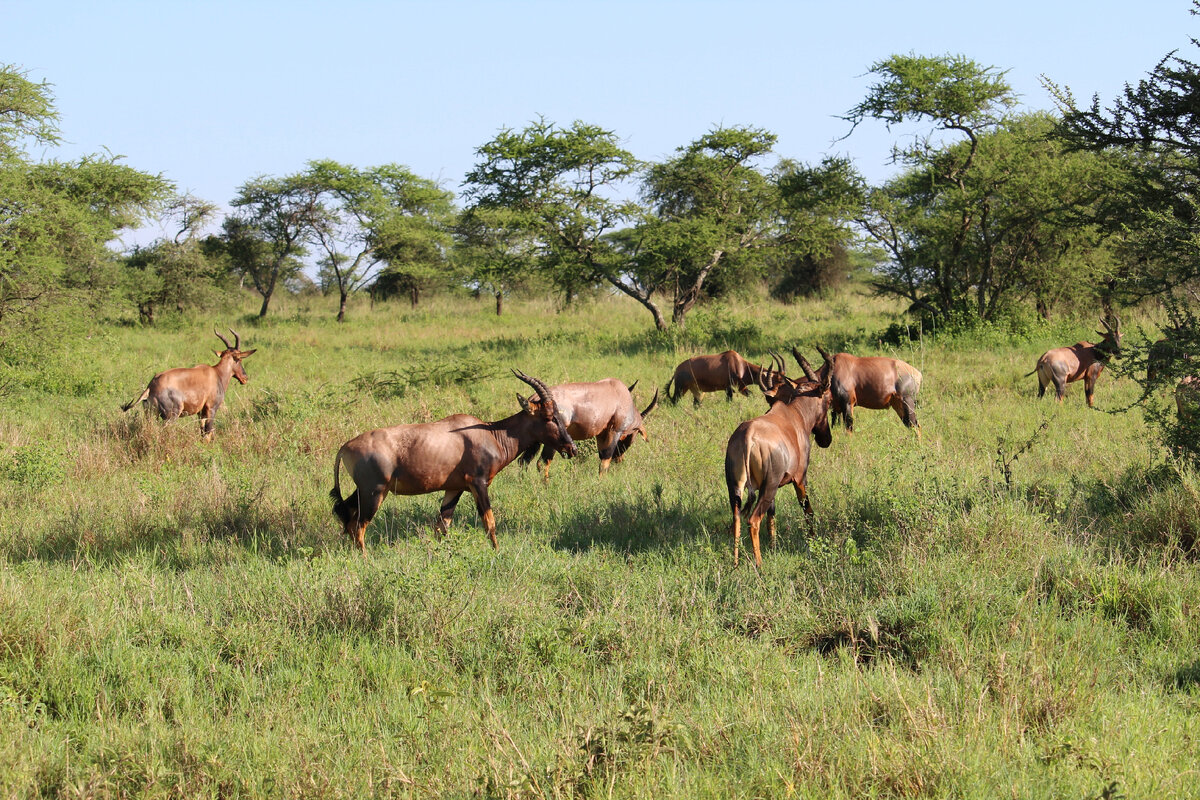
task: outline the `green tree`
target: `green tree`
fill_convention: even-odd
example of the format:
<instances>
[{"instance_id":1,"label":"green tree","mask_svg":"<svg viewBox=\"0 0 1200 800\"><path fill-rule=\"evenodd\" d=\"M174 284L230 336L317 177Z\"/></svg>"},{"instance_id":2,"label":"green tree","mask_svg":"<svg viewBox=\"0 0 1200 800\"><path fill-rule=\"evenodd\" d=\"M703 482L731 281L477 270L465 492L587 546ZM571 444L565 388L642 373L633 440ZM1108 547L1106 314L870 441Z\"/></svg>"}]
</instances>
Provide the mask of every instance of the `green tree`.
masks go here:
<instances>
[{"instance_id":1,"label":"green tree","mask_svg":"<svg viewBox=\"0 0 1200 800\"><path fill-rule=\"evenodd\" d=\"M212 257L201 235L204 228L215 220L218 208L213 204L185 194L170 202L162 216L165 222L173 223L177 230L172 238L160 238L148 245L135 247L124 259L126 270L126 291L138 309L140 319L147 324L154 324L159 309L172 306L177 310L204 305L215 297L218 282L224 273L220 260Z\"/></svg>"},{"instance_id":2,"label":"green tree","mask_svg":"<svg viewBox=\"0 0 1200 800\"><path fill-rule=\"evenodd\" d=\"M118 278L115 253L106 246L124 229L135 227L171 194L172 185L161 177L142 172L122 164L118 156L87 156L74 161L31 161L23 147L28 142L52 146L58 142L57 116L47 83L34 84L17 67L0 66L0 337L5 343L24 338L16 335L22 325L35 325L54 309L73 302L102 302Z\"/></svg>"},{"instance_id":3,"label":"green tree","mask_svg":"<svg viewBox=\"0 0 1200 800\"><path fill-rule=\"evenodd\" d=\"M449 226L454 212L453 195L432 181L418 177L402 166L393 164L362 170L329 160L311 161L301 179L310 185L319 200L312 207L308 225L310 241L324 254L322 265L339 295L338 321L343 321L349 295L372 281L384 264L391 271L409 276L414 288L418 286L417 277L433 265L444 262L443 254L450 244Z\"/></svg>"},{"instance_id":4,"label":"green tree","mask_svg":"<svg viewBox=\"0 0 1200 800\"><path fill-rule=\"evenodd\" d=\"M235 270L249 278L262 300L259 317L266 317L272 297L279 285L303 269L303 257L308 254L305 245L310 223L320 203L319 192L307 181L298 176L279 178L262 176L252 179L241 186L231 205L239 210L224 220L222 232L227 254Z\"/></svg>"},{"instance_id":5,"label":"green tree","mask_svg":"<svg viewBox=\"0 0 1200 800\"><path fill-rule=\"evenodd\" d=\"M882 293L898 296L938 317L989 320L1022 297L1034 296L1042 313L1047 314L1063 285L1085 294L1096 284L1107 261L1098 230L1083 223L1074 211L1100 202L1105 175L1118 167L1109 159L1068 154L1051 135L1055 120L1047 114L1011 115L1015 99L1002 73L959 56L938 57L894 56L871 67L880 80L845 118L855 126L871 117L890 125L913 121L932 125L938 136L928 135L893 153L905 171L869 193L859 225L890 254L873 285Z\"/></svg>"},{"instance_id":6,"label":"green tree","mask_svg":"<svg viewBox=\"0 0 1200 800\"><path fill-rule=\"evenodd\" d=\"M648 296L664 291L671 297L672 323L682 327L687 314L701 298L715 270L753 275L761 272L763 250L778 243L781 230L781 198L777 184L757 163L771 152L777 138L772 134L752 127L716 128L678 151L675 157L647 167L641 192L648 209L626 242L632 265L624 278L641 286Z\"/></svg>"},{"instance_id":7,"label":"green tree","mask_svg":"<svg viewBox=\"0 0 1200 800\"><path fill-rule=\"evenodd\" d=\"M857 236L852 226L861 217L867 188L864 180L847 158L827 157L816 167L785 160L775 171L782 198L782 218L786 245L771 255L768 266L773 295L783 299L824 292L842 283L854 269L851 248L855 245Z\"/></svg>"},{"instance_id":8,"label":"green tree","mask_svg":"<svg viewBox=\"0 0 1200 800\"><path fill-rule=\"evenodd\" d=\"M659 322L661 315L641 288L621 281L621 267L627 263L605 237L640 212L635 203L619 200L616 196L637 173L638 160L620 146L615 133L578 121L564 130L542 119L519 131L505 130L475 151L481 160L465 177L465 195L471 202L469 209L506 209L521 220L516 229L534 232L539 250L539 264L563 293L568 306L581 290L604 280L649 308Z\"/></svg>"},{"instance_id":9,"label":"green tree","mask_svg":"<svg viewBox=\"0 0 1200 800\"><path fill-rule=\"evenodd\" d=\"M538 249L534 231L523 225L523 217L505 208L476 207L462 214L456 227L455 258L462 268L465 280L481 292L486 292L494 296L496 315L502 315L504 297L513 290L528 283L536 268Z\"/></svg>"},{"instance_id":10,"label":"green tree","mask_svg":"<svg viewBox=\"0 0 1200 800\"><path fill-rule=\"evenodd\" d=\"M803 242L816 248L817 228L806 228L804 203L797 198L802 181L793 179L790 198L783 179L798 177L800 167L764 171L760 162L771 153L776 137L768 132L748 127L717 127L661 163L643 166L619 146L614 133L578 122L565 131L541 120L518 134L507 130L477 152L485 158L466 179L473 209L507 209L513 216L509 227L535 244L539 264L569 296L580 287L602 280L647 308L660 331L669 325L658 298L669 297L672 323L682 327L689 310L716 284L725 288L764 271L766 250ZM616 199L637 178L641 179L641 203ZM828 178L827 165L813 173Z\"/></svg>"},{"instance_id":11,"label":"green tree","mask_svg":"<svg viewBox=\"0 0 1200 800\"><path fill-rule=\"evenodd\" d=\"M1174 388L1182 379L1200 374L1200 323L1195 310L1199 297L1194 282L1200 278L1200 118L1196 113L1200 91L1200 66L1172 51L1136 84L1126 84L1122 93L1106 108L1095 95L1088 106L1077 105L1069 90L1049 84L1064 112L1057 131L1070 149L1122 157L1129 168L1106 186L1105 201L1096 207L1093 222L1112 235L1118 251L1118 267L1111 275L1109 289L1116 295L1130 300L1151 296L1162 298L1168 316L1164 331L1171 346L1156 348L1154 369L1147 370L1151 345L1129 347L1125 372L1144 384L1143 398L1167 445L1194 461L1200 461L1200 415L1176 415L1157 390L1166 387ZM1192 15L1200 14L1200 3L1193 3Z\"/></svg>"}]
</instances>

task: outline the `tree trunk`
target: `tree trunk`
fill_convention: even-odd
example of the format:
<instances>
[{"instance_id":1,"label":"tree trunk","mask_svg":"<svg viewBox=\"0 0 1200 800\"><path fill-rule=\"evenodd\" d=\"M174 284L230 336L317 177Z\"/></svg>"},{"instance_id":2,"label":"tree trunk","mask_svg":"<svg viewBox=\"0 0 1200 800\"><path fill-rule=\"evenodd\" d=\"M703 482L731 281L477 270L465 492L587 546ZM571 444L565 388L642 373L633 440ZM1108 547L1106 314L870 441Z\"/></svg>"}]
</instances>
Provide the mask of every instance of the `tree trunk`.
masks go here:
<instances>
[{"instance_id":1,"label":"tree trunk","mask_svg":"<svg viewBox=\"0 0 1200 800\"><path fill-rule=\"evenodd\" d=\"M502 312L503 294L500 292L495 292L495 310L497 316L501 316Z\"/></svg>"},{"instance_id":2,"label":"tree trunk","mask_svg":"<svg viewBox=\"0 0 1200 800\"><path fill-rule=\"evenodd\" d=\"M410 306L415 309L418 305L419 301L419 288L415 283L410 286L409 292L410 296Z\"/></svg>"},{"instance_id":3,"label":"tree trunk","mask_svg":"<svg viewBox=\"0 0 1200 800\"><path fill-rule=\"evenodd\" d=\"M271 297L271 292L265 292L261 294L263 298L261 307L258 316L261 318L265 317L267 314Z\"/></svg>"},{"instance_id":4,"label":"tree trunk","mask_svg":"<svg viewBox=\"0 0 1200 800\"><path fill-rule=\"evenodd\" d=\"M343 288L340 292L339 310L337 316L337 322L344 322L346 307L348 298L348 294Z\"/></svg>"}]
</instances>

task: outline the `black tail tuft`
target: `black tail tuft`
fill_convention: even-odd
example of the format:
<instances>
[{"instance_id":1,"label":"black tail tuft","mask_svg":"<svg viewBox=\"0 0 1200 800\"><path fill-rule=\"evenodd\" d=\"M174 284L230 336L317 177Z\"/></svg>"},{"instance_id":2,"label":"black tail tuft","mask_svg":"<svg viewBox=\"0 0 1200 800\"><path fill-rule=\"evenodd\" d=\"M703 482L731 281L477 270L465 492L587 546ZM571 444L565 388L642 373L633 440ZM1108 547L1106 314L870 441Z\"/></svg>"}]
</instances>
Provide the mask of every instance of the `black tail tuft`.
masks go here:
<instances>
[{"instance_id":1,"label":"black tail tuft","mask_svg":"<svg viewBox=\"0 0 1200 800\"><path fill-rule=\"evenodd\" d=\"M352 512L354 507L350 501L355 498L357 491L348 498L344 499L340 498L340 490L336 487L330 491L330 496L334 500L332 512L343 524L348 524L352 518Z\"/></svg>"}]
</instances>

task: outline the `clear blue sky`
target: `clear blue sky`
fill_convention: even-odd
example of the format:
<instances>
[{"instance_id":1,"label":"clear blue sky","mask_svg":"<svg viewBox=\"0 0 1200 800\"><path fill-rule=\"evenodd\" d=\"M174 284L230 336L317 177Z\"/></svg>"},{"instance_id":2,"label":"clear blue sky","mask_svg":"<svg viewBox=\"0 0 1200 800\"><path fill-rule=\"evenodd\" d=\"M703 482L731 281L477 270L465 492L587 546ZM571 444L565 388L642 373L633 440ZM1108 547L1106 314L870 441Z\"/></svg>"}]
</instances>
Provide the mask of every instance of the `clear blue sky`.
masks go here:
<instances>
[{"instance_id":1,"label":"clear blue sky","mask_svg":"<svg viewBox=\"0 0 1200 800\"><path fill-rule=\"evenodd\" d=\"M612 129L638 158L658 159L717 125L748 124L777 133L777 155L811 163L830 153L850 156L870 181L892 174L886 158L899 133L869 122L841 142L849 127L838 118L865 96L869 65L894 53L960 54L1009 72L1007 77L1029 109L1052 107L1039 76L1070 87L1079 98L1112 98L1126 82L1136 82L1173 48L1194 57L1190 37L1200 33L1187 0L1013 0L1001 3L930 0L786 1L780 0L589 2L446 0L291 2L154 0L150 2L6 0L0 10L0 63L13 64L52 84L66 146L34 155L66 159L107 149L138 169L161 174L198 196L225 206L247 178L296 172L310 159L329 158L362 167L395 161L456 191L475 160L474 150L505 127L520 127L539 116L564 125L578 119Z\"/></svg>"}]
</instances>

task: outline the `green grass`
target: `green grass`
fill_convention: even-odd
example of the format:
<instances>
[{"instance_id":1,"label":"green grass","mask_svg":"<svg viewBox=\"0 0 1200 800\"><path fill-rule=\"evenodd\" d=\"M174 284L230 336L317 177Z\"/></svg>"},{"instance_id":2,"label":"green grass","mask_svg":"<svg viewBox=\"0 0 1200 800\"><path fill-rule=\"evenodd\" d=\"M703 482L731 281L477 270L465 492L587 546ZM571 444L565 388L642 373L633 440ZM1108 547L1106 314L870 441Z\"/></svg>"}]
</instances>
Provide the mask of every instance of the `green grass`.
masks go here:
<instances>
[{"instance_id":1,"label":"green grass","mask_svg":"<svg viewBox=\"0 0 1200 800\"><path fill-rule=\"evenodd\" d=\"M877 338L897 317L887 305L850 294L826 302L737 304L692 315L686 334L654 334L641 310L613 299L558 313L549 303L511 302L497 319L488 303L437 301L422 307L356 305L344 326L324 307L285 302L267 321L231 320L256 355L245 363L252 383L230 387L213 444L202 444L194 419L169 427L118 411L158 369L203 361L216 341L208 319L151 330L112 325L46 366L47 384L9 390L0 423L0 797L1140 797L1200 797L1200 585L1195 538L1200 528L1200 475L1167 466L1139 412L1111 413L1139 396L1133 382L1105 373L1090 411L1076 383L1063 406L1035 398L1036 378L1026 376L1042 350L1087 336L1083 323L1050 325L1025 342L991 332L888 349ZM493 552L470 501L460 503L452 532L439 539L428 530L440 497L389 497L367 534L369 560L353 551L330 512L333 456L342 442L369 428L466 412L494 420L516 411L514 367L552 383L612 376L638 384L641 405L684 356L734 347L754 359L795 344L813 358L815 342L863 353L895 353L924 371L919 442L891 412L859 411L853 437L835 428L833 447L814 452L809 483L818 521L810 534L790 489L779 496L779 549L765 552L762 571L732 566L722 462L727 435L766 406L758 396L659 407L624 462L599 478L594 444L573 461L555 459L548 484L532 469L511 465L492 485L501 549Z\"/></svg>"}]
</instances>

